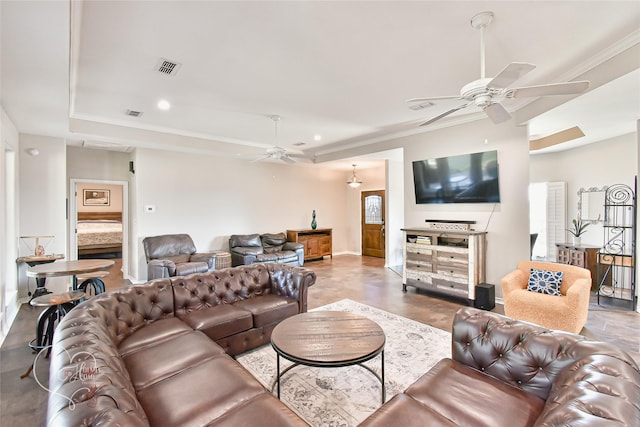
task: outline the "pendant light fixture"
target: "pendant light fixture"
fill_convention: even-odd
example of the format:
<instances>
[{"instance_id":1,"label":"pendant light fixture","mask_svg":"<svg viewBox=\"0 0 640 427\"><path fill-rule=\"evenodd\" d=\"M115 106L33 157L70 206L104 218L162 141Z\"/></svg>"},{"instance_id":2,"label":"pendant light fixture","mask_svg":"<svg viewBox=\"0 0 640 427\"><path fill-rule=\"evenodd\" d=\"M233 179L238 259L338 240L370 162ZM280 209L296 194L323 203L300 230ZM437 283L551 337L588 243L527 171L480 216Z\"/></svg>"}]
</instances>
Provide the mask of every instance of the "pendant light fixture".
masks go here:
<instances>
[{"instance_id":1,"label":"pendant light fixture","mask_svg":"<svg viewBox=\"0 0 640 427\"><path fill-rule=\"evenodd\" d=\"M362 181L359 181L356 175L356 164L353 164L353 172L352 176L348 182L347 180L347 183L350 187L355 188L359 187L362 183Z\"/></svg>"}]
</instances>

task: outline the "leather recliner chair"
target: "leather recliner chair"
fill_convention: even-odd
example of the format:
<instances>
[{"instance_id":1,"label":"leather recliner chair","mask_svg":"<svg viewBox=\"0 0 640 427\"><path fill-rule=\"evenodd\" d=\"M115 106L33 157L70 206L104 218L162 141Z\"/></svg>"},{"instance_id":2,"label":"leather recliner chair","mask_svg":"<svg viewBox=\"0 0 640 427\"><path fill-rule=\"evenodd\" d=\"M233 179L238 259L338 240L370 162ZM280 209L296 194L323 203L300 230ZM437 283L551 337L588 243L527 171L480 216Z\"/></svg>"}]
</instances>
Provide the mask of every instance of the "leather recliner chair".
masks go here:
<instances>
[{"instance_id":1,"label":"leather recliner chair","mask_svg":"<svg viewBox=\"0 0 640 427\"><path fill-rule=\"evenodd\" d=\"M215 270L216 253L197 253L195 245L190 236L186 234L175 234L173 235L162 235L143 238L143 243L147 264L148 280L199 273Z\"/></svg>"},{"instance_id":2,"label":"leather recliner chair","mask_svg":"<svg viewBox=\"0 0 640 427\"><path fill-rule=\"evenodd\" d=\"M303 266L304 262L304 245L300 243L287 241L285 233L278 233L272 234L231 235L229 241L229 248L232 259L232 266L249 265L255 262L270 262L283 263L295 266Z\"/></svg>"}]
</instances>

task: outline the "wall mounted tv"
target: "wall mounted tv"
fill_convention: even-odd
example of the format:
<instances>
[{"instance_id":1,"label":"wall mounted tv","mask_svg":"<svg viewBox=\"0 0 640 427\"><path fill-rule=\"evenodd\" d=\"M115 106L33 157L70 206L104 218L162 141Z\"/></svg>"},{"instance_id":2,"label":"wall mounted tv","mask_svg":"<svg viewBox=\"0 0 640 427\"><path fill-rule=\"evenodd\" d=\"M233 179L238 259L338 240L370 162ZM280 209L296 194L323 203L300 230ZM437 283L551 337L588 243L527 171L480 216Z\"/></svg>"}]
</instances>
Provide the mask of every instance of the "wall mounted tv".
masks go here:
<instances>
[{"instance_id":1,"label":"wall mounted tv","mask_svg":"<svg viewBox=\"0 0 640 427\"><path fill-rule=\"evenodd\" d=\"M500 202L498 175L497 150L417 161L413 162L414 185L417 204L447 203L489 203Z\"/></svg>"}]
</instances>

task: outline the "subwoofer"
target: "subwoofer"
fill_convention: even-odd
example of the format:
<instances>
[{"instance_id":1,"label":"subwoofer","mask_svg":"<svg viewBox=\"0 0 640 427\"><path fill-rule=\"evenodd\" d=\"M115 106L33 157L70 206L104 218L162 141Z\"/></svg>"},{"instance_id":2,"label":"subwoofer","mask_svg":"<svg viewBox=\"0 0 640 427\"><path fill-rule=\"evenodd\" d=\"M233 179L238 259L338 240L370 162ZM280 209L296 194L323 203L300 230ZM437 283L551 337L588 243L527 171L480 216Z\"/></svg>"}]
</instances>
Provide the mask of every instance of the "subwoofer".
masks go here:
<instances>
[{"instance_id":1,"label":"subwoofer","mask_svg":"<svg viewBox=\"0 0 640 427\"><path fill-rule=\"evenodd\" d=\"M492 310L495 306L495 286L492 284L482 283L477 285L475 289L475 297L474 306L479 309L486 310Z\"/></svg>"}]
</instances>

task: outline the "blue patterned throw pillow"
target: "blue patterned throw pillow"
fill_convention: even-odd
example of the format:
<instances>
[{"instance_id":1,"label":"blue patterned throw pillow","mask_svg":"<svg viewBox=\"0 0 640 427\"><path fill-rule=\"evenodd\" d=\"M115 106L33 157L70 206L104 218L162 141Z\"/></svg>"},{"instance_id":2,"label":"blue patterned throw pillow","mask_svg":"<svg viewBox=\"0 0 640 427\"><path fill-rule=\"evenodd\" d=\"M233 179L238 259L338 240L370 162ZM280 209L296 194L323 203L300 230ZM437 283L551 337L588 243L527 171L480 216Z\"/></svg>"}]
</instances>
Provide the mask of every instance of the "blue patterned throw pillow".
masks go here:
<instances>
[{"instance_id":1,"label":"blue patterned throw pillow","mask_svg":"<svg viewBox=\"0 0 640 427\"><path fill-rule=\"evenodd\" d=\"M527 290L540 293L557 296L561 296L560 288L563 276L563 272L557 272L544 270L540 270L531 268L530 273Z\"/></svg>"}]
</instances>

